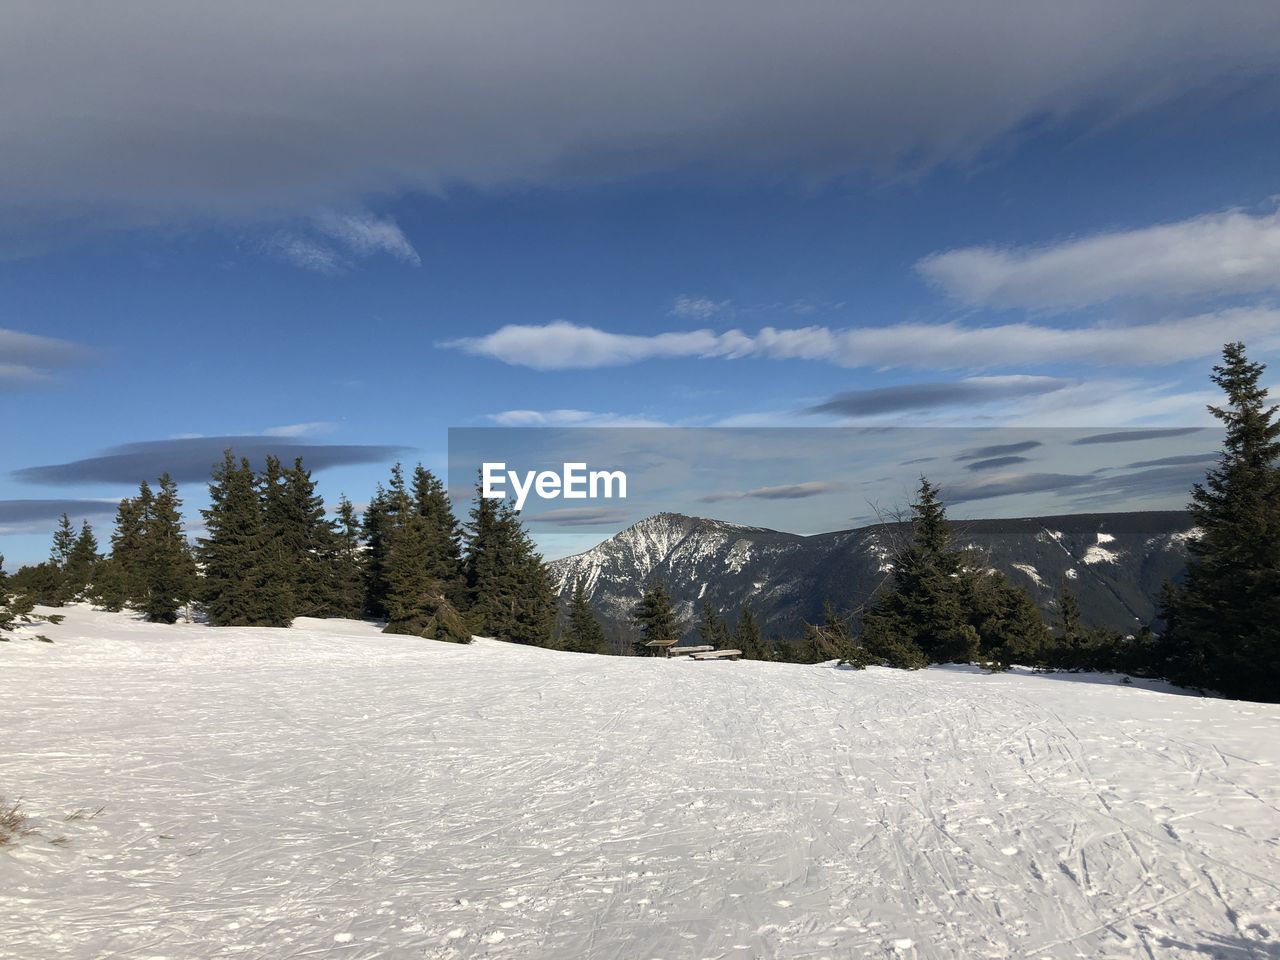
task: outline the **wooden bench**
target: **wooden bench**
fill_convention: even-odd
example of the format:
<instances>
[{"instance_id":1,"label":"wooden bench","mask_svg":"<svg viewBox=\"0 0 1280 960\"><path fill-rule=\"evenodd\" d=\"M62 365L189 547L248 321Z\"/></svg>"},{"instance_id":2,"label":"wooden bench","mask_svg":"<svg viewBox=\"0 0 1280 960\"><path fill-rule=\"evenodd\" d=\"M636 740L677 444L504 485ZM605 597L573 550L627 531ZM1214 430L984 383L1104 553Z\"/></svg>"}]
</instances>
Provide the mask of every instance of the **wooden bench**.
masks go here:
<instances>
[{"instance_id":1,"label":"wooden bench","mask_svg":"<svg viewBox=\"0 0 1280 960\"><path fill-rule=\"evenodd\" d=\"M742 651L735 649L727 649L725 650L716 650L691 654L688 656L692 660L739 660L742 656Z\"/></svg>"},{"instance_id":2,"label":"wooden bench","mask_svg":"<svg viewBox=\"0 0 1280 960\"><path fill-rule=\"evenodd\" d=\"M672 657L688 655L700 653L711 652L715 650L714 646L708 645L702 645L700 646L686 646L682 647L678 646L669 648L668 655Z\"/></svg>"}]
</instances>

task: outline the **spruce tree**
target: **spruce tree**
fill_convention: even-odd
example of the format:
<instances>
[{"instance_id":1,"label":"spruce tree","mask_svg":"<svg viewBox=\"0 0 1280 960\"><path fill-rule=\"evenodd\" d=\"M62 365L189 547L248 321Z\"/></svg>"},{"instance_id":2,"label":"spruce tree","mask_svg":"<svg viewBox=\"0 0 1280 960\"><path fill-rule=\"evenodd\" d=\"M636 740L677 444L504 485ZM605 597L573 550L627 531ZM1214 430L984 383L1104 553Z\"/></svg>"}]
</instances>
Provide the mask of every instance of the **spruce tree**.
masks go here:
<instances>
[{"instance_id":1,"label":"spruce tree","mask_svg":"<svg viewBox=\"0 0 1280 960\"><path fill-rule=\"evenodd\" d=\"M819 625L806 623L796 654L800 662L819 663L835 659L844 660L854 655L855 650L850 625L851 617L840 614L830 601L825 601L823 623Z\"/></svg>"},{"instance_id":2,"label":"spruce tree","mask_svg":"<svg viewBox=\"0 0 1280 960\"><path fill-rule=\"evenodd\" d=\"M336 526L333 539L332 570L332 596L334 616L346 618L359 618L364 611L365 583L360 524L352 503L344 495L339 498Z\"/></svg>"},{"instance_id":3,"label":"spruce tree","mask_svg":"<svg viewBox=\"0 0 1280 960\"><path fill-rule=\"evenodd\" d=\"M412 482L412 495L416 512L427 524L427 534L431 547L429 566L430 573L445 586L446 593L455 604L464 602L466 589L461 550L461 532L444 484L431 472L419 464L414 471Z\"/></svg>"},{"instance_id":4,"label":"spruce tree","mask_svg":"<svg viewBox=\"0 0 1280 960\"><path fill-rule=\"evenodd\" d=\"M699 638L701 645L707 645L717 648L727 647L729 641L728 629L723 619L717 612L710 602L704 599L701 608L698 629Z\"/></svg>"},{"instance_id":5,"label":"spruce tree","mask_svg":"<svg viewBox=\"0 0 1280 960\"><path fill-rule=\"evenodd\" d=\"M179 609L194 598L197 588L195 563L182 528L181 504L176 484L167 473L159 478L157 491L142 522L143 549L140 570L145 595L140 608L152 622L175 623Z\"/></svg>"},{"instance_id":6,"label":"spruce tree","mask_svg":"<svg viewBox=\"0 0 1280 960\"><path fill-rule=\"evenodd\" d=\"M337 614L341 604L336 595L336 568L338 547L333 524L328 520L322 498L316 493L315 484L300 458L296 458L291 468L283 470L276 494L268 504L264 519L268 535L277 542L283 570L286 574L292 599L293 616L325 617Z\"/></svg>"},{"instance_id":7,"label":"spruce tree","mask_svg":"<svg viewBox=\"0 0 1280 960\"><path fill-rule=\"evenodd\" d=\"M608 644L605 634L588 601L582 582L578 579L575 583L569 602L568 618L563 641L563 649L576 652L603 654L608 652Z\"/></svg>"},{"instance_id":8,"label":"spruce tree","mask_svg":"<svg viewBox=\"0 0 1280 960\"><path fill-rule=\"evenodd\" d=\"M1280 423L1275 416L1280 407L1268 404L1267 392L1260 384L1265 365L1250 361L1241 342L1224 345L1222 362L1214 367L1212 380L1227 395L1225 404L1208 409L1226 428L1221 460L1193 490L1191 508L1197 535L1187 543L1191 555L1186 578L1173 605L1162 643L1176 682L1213 688L1232 697L1280 702L1280 462Z\"/></svg>"},{"instance_id":9,"label":"spruce tree","mask_svg":"<svg viewBox=\"0 0 1280 960\"><path fill-rule=\"evenodd\" d=\"M385 566L387 589L385 600L388 616L387 633L406 634L461 643L471 642L471 634L460 615L445 595L444 584L432 573L432 560L436 547L430 522L406 503L396 505L396 522L387 532Z\"/></svg>"},{"instance_id":10,"label":"spruce tree","mask_svg":"<svg viewBox=\"0 0 1280 960\"><path fill-rule=\"evenodd\" d=\"M483 497L479 487L467 531L467 546L464 567L468 616L476 633L525 644L553 646L556 611L556 600L545 565L515 512L506 501Z\"/></svg>"},{"instance_id":11,"label":"spruce tree","mask_svg":"<svg viewBox=\"0 0 1280 960\"><path fill-rule=\"evenodd\" d=\"M50 561L61 570L65 570L66 566L70 560L76 539L76 535L68 515L64 513L61 517L57 528L54 532L50 556Z\"/></svg>"},{"instance_id":12,"label":"spruce tree","mask_svg":"<svg viewBox=\"0 0 1280 960\"><path fill-rule=\"evenodd\" d=\"M750 660L765 660L772 659L770 652L763 641L757 621L753 613L747 605L742 604L734 631L732 642L735 648L741 650L743 657Z\"/></svg>"},{"instance_id":13,"label":"spruce tree","mask_svg":"<svg viewBox=\"0 0 1280 960\"><path fill-rule=\"evenodd\" d=\"M136 497L122 499L117 510L110 557L119 575L119 593L123 598L119 606L140 606L145 594L141 573L141 559L143 550L142 521L150 509L152 494L148 482L144 481L139 484L139 493ZM110 588L111 598L108 608L115 603L117 590Z\"/></svg>"},{"instance_id":14,"label":"spruce tree","mask_svg":"<svg viewBox=\"0 0 1280 960\"><path fill-rule=\"evenodd\" d=\"M32 622L36 619L33 615L34 603L30 597L17 593L4 570L4 557L0 554L0 641L6 641L10 638L4 635L11 632L21 625Z\"/></svg>"},{"instance_id":15,"label":"spruce tree","mask_svg":"<svg viewBox=\"0 0 1280 960\"><path fill-rule=\"evenodd\" d=\"M386 572L387 537L397 522L399 513L408 502L401 464L392 466L389 488L384 488L380 483L365 512L364 523L366 590L365 607L369 616L381 619L389 616L385 601L389 587Z\"/></svg>"},{"instance_id":16,"label":"spruce tree","mask_svg":"<svg viewBox=\"0 0 1280 960\"><path fill-rule=\"evenodd\" d=\"M61 590L63 602L68 602L80 599L84 596L101 558L98 552L98 543L90 525L87 521L82 521L80 532L76 538L63 568Z\"/></svg>"},{"instance_id":17,"label":"spruce tree","mask_svg":"<svg viewBox=\"0 0 1280 960\"><path fill-rule=\"evenodd\" d=\"M1048 641L1048 631L1028 593L954 543L954 535L937 488L924 477L913 505L910 536L892 555L892 572L886 588L875 597L864 615L860 634L848 662L859 667L873 662L916 669L930 662L986 662L999 667L1014 662L1038 663Z\"/></svg>"},{"instance_id":18,"label":"spruce tree","mask_svg":"<svg viewBox=\"0 0 1280 960\"><path fill-rule=\"evenodd\" d=\"M654 655L678 641L679 630L664 582L655 579L647 583L633 614L633 618L640 629L640 636L635 645L635 652L640 655Z\"/></svg>"},{"instance_id":19,"label":"spruce tree","mask_svg":"<svg viewBox=\"0 0 1280 960\"><path fill-rule=\"evenodd\" d=\"M291 597L286 583L280 578L274 550L266 539L263 503L253 471L247 459L236 460L231 450L226 450L223 463L215 470L209 489L211 505L202 511L207 535L198 542L197 553L203 572L202 600L210 623L216 626L288 626L291 620Z\"/></svg>"}]
</instances>

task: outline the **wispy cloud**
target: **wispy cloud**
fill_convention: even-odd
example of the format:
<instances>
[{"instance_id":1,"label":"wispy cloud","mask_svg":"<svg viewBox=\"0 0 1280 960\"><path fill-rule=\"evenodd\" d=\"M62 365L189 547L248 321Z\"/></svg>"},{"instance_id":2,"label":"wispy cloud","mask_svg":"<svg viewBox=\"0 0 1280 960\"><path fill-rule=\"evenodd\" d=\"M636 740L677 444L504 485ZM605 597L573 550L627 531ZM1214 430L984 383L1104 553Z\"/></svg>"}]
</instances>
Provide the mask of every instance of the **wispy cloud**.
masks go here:
<instances>
[{"instance_id":1,"label":"wispy cloud","mask_svg":"<svg viewBox=\"0 0 1280 960\"><path fill-rule=\"evenodd\" d=\"M0 327L0 390L14 389L43 383L53 378L57 371L74 367L88 361L92 354L90 348L74 342L35 335Z\"/></svg>"},{"instance_id":2,"label":"wispy cloud","mask_svg":"<svg viewBox=\"0 0 1280 960\"><path fill-rule=\"evenodd\" d=\"M628 365L655 359L696 358L757 358L822 361L848 368L981 369L1077 362L1106 366L1156 366L1215 355L1226 340L1241 339L1260 350L1280 345L1280 310L1239 308L1173 320L1125 326L1096 324L1069 328L1026 322L970 327L956 323L925 324L911 323L842 329L814 326L790 329L767 327L752 335L739 330L720 332L704 329L643 335L614 333L561 320L542 325L507 325L488 335L445 341L441 346L537 370L584 369Z\"/></svg>"},{"instance_id":3,"label":"wispy cloud","mask_svg":"<svg viewBox=\"0 0 1280 960\"><path fill-rule=\"evenodd\" d=\"M1022 456L1011 455L973 461L967 464L965 470L977 472L992 470L1019 464L1030 462L1030 459Z\"/></svg>"},{"instance_id":4,"label":"wispy cloud","mask_svg":"<svg viewBox=\"0 0 1280 960\"><path fill-rule=\"evenodd\" d=\"M93 521L114 515L119 501L110 499L12 499L0 501L0 532L8 534L43 532L50 530L52 525L65 513L75 522L85 519Z\"/></svg>"},{"instance_id":5,"label":"wispy cloud","mask_svg":"<svg viewBox=\"0 0 1280 960\"><path fill-rule=\"evenodd\" d=\"M89 483L134 484L167 472L179 482L207 480L216 464L221 462L225 450L231 448L237 457L247 457L259 469L269 454L288 462L300 456L313 471L343 465L387 463L407 448L401 446L316 444L295 439L250 435L189 438L139 442L112 448L97 456L56 464L29 467L13 471L12 476L22 482L58 485Z\"/></svg>"},{"instance_id":6,"label":"wispy cloud","mask_svg":"<svg viewBox=\"0 0 1280 960\"><path fill-rule=\"evenodd\" d=\"M662 427L670 425L660 421L641 416L626 415L609 412L596 412L573 409L536 410L528 409L514 409L488 415L488 419L501 426L512 427Z\"/></svg>"},{"instance_id":7,"label":"wispy cloud","mask_svg":"<svg viewBox=\"0 0 1280 960\"><path fill-rule=\"evenodd\" d=\"M263 436L293 438L326 434L334 431L337 427L336 423L329 421L315 421L269 427L263 431Z\"/></svg>"},{"instance_id":8,"label":"wispy cloud","mask_svg":"<svg viewBox=\"0 0 1280 960\"><path fill-rule=\"evenodd\" d=\"M1091 435L1072 440L1073 445L1089 445L1133 442L1182 436L1199 432L1205 428L1195 427L1179 428L1133 429Z\"/></svg>"},{"instance_id":9,"label":"wispy cloud","mask_svg":"<svg viewBox=\"0 0 1280 960\"><path fill-rule=\"evenodd\" d=\"M790 500L805 499L845 490L847 485L837 481L810 481L799 483L761 487L745 491L725 491L712 493L700 497L698 503L714 503L742 499L779 500Z\"/></svg>"},{"instance_id":10,"label":"wispy cloud","mask_svg":"<svg viewBox=\"0 0 1280 960\"><path fill-rule=\"evenodd\" d=\"M693 296L682 294L676 298L669 313L673 316L700 321L705 321L715 316L727 313L732 311L732 303L728 300L715 301L707 297Z\"/></svg>"},{"instance_id":11,"label":"wispy cloud","mask_svg":"<svg viewBox=\"0 0 1280 960\"><path fill-rule=\"evenodd\" d=\"M264 246L267 252L302 269L329 274L339 274L350 270L356 263L380 255L387 255L409 265L420 266L420 256L397 224L389 218L381 218L365 212L344 214L325 212L318 215L307 225L278 230L267 239Z\"/></svg>"},{"instance_id":12,"label":"wispy cloud","mask_svg":"<svg viewBox=\"0 0 1280 960\"><path fill-rule=\"evenodd\" d=\"M568 508L557 508L521 516L533 525L568 527L623 524L629 520L629 515L623 509L594 507L572 507Z\"/></svg>"},{"instance_id":13,"label":"wispy cloud","mask_svg":"<svg viewBox=\"0 0 1280 960\"><path fill-rule=\"evenodd\" d=\"M953 458L958 462L973 461L1014 454L1020 454L1043 446L1042 441L1034 440L988 445L967 450Z\"/></svg>"},{"instance_id":14,"label":"wispy cloud","mask_svg":"<svg viewBox=\"0 0 1280 960\"><path fill-rule=\"evenodd\" d=\"M980 246L947 251L924 258L916 266L926 278L963 303L992 307L1075 308L1128 296L1183 296L1250 293L1280 289L1280 212L1255 216L1235 210L1162 225L1103 233L1044 246L1015 248Z\"/></svg>"},{"instance_id":15,"label":"wispy cloud","mask_svg":"<svg viewBox=\"0 0 1280 960\"><path fill-rule=\"evenodd\" d=\"M831 414L846 417L862 417L903 412L916 412L963 405L972 406L1056 392L1071 384L1069 380L1044 376L993 376L968 378L960 381L909 384L842 392L805 411L815 414Z\"/></svg>"}]
</instances>

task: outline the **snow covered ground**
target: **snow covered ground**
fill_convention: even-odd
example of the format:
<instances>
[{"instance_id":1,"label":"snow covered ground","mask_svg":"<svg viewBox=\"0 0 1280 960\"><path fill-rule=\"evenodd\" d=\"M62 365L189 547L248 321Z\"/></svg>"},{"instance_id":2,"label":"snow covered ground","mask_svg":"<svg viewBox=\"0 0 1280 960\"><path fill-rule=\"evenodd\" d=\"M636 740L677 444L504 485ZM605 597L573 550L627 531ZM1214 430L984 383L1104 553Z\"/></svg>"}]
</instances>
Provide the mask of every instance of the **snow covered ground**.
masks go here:
<instances>
[{"instance_id":1,"label":"snow covered ground","mask_svg":"<svg viewBox=\"0 0 1280 960\"><path fill-rule=\"evenodd\" d=\"M167 627L72 607L50 646L23 639L0 645L0 793L21 800L41 833L0 852L0 956L16 958L382 958L1113 957L1277 957L1280 947L1280 709L1075 679L937 669L919 673L746 663L698 663L600 658L479 641L468 648L381 634L365 623L302 621L292 630Z\"/></svg>"}]
</instances>

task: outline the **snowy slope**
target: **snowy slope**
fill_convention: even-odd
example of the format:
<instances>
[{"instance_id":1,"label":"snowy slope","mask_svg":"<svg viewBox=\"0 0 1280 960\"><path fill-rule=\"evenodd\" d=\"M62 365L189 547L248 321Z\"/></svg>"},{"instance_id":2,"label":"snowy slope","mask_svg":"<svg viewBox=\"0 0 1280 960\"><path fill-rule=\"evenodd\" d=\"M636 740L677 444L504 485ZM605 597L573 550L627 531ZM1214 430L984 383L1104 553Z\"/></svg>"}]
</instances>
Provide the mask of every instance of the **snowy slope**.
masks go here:
<instances>
[{"instance_id":1,"label":"snowy slope","mask_svg":"<svg viewBox=\"0 0 1280 960\"><path fill-rule=\"evenodd\" d=\"M1280 709L1072 679L938 669L917 673L749 663L700 663L587 657L480 641L469 647L380 635L364 623L301 621L293 630L163 627L73 607L51 646L22 640L0 645L0 793L21 798L44 835L0 851L0 956L11 958L420 958L1077 957L1253 958L1280 952ZM101 808L98 817L63 821L72 810Z\"/></svg>"}]
</instances>

